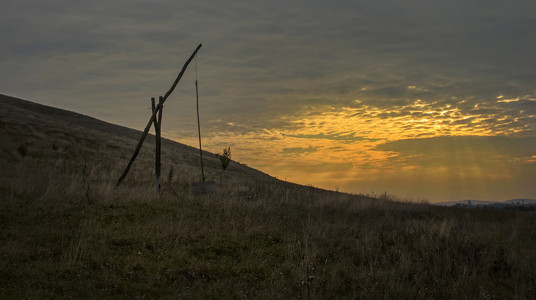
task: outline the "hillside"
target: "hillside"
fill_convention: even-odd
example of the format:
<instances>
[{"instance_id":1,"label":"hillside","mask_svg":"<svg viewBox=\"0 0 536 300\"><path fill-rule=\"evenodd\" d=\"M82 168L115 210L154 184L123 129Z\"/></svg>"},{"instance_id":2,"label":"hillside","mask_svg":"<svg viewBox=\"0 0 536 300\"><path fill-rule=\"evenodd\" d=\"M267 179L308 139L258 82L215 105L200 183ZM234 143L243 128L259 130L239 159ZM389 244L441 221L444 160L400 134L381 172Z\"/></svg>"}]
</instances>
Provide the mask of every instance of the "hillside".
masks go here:
<instances>
[{"instance_id":1,"label":"hillside","mask_svg":"<svg viewBox=\"0 0 536 300\"><path fill-rule=\"evenodd\" d=\"M53 160L68 164L90 163L92 165L105 165L119 177L122 170L126 165L141 135L139 131L106 122L87 116L76 113L6 96L0 95L1 137L3 142L0 147L2 163L4 167L13 166L12 162L35 158L41 163ZM163 175L168 174L170 167L181 174L192 174L199 173L199 152L194 148L163 138L162 147ZM152 176L149 165L154 159L154 136L150 135L146 140L139 156L134 166L139 170L144 170L147 176ZM232 162L227 170L228 176L252 176L264 180L268 180L269 176L246 166ZM208 177L213 179L220 175L221 164L214 154L205 152L204 156ZM18 150L21 147L27 150L27 158L22 156ZM9 176L14 172L6 170L1 176ZM184 179L189 182L195 178Z\"/></svg>"},{"instance_id":2,"label":"hillside","mask_svg":"<svg viewBox=\"0 0 536 300\"><path fill-rule=\"evenodd\" d=\"M0 95L0 299L87 298L235 298L328 299L332 298L389 299L487 298L494 299L535 299L536 295L536 216L532 211L441 207L420 203L403 203L385 195L380 199L334 192L284 182L233 161L224 173L213 154L206 153L207 177L216 182L218 189L215 194L197 195L190 186L199 179L198 153L195 149L167 140L162 144L163 190L159 195L154 188L154 138L149 137L128 177L118 189L114 189L115 182L125 166L140 135L138 131L100 121L90 117Z\"/></svg>"}]
</instances>

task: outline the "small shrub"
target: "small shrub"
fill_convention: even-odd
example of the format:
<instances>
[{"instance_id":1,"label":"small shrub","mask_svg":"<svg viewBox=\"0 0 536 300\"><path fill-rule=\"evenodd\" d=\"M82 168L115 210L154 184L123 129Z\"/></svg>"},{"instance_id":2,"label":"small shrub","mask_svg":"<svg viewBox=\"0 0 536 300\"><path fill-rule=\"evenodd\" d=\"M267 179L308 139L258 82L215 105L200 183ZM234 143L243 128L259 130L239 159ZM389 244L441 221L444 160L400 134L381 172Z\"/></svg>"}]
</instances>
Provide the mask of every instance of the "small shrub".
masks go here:
<instances>
[{"instance_id":1,"label":"small shrub","mask_svg":"<svg viewBox=\"0 0 536 300\"><path fill-rule=\"evenodd\" d=\"M231 151L230 147L228 147L223 149L223 153L217 155L220 160L221 164L223 170L227 170L226 169L229 164L231 160Z\"/></svg>"}]
</instances>

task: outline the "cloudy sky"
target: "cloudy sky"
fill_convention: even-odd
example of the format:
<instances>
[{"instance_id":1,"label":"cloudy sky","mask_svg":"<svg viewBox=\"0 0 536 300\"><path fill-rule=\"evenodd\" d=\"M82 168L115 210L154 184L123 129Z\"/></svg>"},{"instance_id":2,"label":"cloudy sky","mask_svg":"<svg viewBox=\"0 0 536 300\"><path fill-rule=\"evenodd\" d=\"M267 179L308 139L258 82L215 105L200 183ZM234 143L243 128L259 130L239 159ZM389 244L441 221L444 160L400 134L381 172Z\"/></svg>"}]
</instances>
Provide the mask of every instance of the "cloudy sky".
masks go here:
<instances>
[{"instance_id":1,"label":"cloudy sky","mask_svg":"<svg viewBox=\"0 0 536 300\"><path fill-rule=\"evenodd\" d=\"M288 181L357 193L387 193L414 200L427 199L432 202L464 199L497 200L525 197L536 198L536 2L531 0L459 0L443 1L427 0L241 1L113 0L77 1L63 0L21 1L3 0L0 15L0 93L70 110L141 130L149 118L149 98L165 94L183 64L200 42L203 46L164 109L163 136L191 145L196 145L195 76L199 81L201 118L205 149L219 153L224 146L231 146L234 159Z\"/></svg>"}]
</instances>

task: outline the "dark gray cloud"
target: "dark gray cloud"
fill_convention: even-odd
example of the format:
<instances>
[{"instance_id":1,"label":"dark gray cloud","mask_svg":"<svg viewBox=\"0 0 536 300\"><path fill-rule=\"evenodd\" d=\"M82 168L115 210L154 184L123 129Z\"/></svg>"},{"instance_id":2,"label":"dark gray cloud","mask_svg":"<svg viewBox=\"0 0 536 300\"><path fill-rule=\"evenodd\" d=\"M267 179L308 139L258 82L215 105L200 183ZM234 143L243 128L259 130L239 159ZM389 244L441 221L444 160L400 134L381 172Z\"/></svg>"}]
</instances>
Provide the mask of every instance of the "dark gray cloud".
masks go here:
<instances>
[{"instance_id":1,"label":"dark gray cloud","mask_svg":"<svg viewBox=\"0 0 536 300\"><path fill-rule=\"evenodd\" d=\"M13 94L44 95L35 99L50 102L52 98L65 97L70 99L54 99L54 104L64 103L74 109L78 103L88 102L90 97L77 94L77 103L69 104L77 90L87 89L103 97L108 94L120 105L131 102L125 98L139 97L138 101L165 90L176 69L198 42L205 42L200 61L208 107L207 112L211 117L219 111L238 121L246 101L263 110L252 114L267 122L274 115L301 110L304 104L345 106L357 98L382 106L411 102L417 98L440 101L452 97L494 97L499 93L534 94L535 69L533 29L536 20L529 12L535 6L531 2L519 1L504 3L500 1L480 2L449 1L448 5L423 1L338 1L327 3L317 1L223 2L205 1L198 3L187 1L103 1L80 3L58 0L37 2L34 6L12 1L6 3L2 20L4 46L0 55L5 56L2 92ZM408 90L406 86L418 86L420 90ZM96 79L115 83L103 84ZM31 84L20 85L21 80Z\"/></svg>"}]
</instances>

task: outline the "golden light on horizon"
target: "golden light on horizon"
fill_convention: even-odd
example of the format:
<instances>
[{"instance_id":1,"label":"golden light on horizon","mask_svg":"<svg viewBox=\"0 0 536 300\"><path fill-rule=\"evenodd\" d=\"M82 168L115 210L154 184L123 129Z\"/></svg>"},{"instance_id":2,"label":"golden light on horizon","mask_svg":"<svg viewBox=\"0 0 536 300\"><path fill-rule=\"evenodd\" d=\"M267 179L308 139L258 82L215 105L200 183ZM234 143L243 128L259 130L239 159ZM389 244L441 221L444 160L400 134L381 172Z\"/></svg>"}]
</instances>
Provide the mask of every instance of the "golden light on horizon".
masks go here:
<instances>
[{"instance_id":1,"label":"golden light on horizon","mask_svg":"<svg viewBox=\"0 0 536 300\"><path fill-rule=\"evenodd\" d=\"M494 149L495 145L487 143L452 145L447 143L427 144L415 153L408 150L418 146L400 149L386 147L396 142L449 137L481 137L506 136L526 129L511 125L517 120L510 116L497 117L493 114L485 114L486 103L482 104L469 110L460 108L464 101L448 104L429 102L419 99L408 104L392 107L375 107L355 101L356 107L313 107L299 113L280 116L285 127L250 131L242 133L231 132L206 138L207 149L218 153L223 145L232 145L234 158L239 161L245 160L249 165L279 178L303 184L310 184L324 188L358 192L383 189L411 193L409 186L415 190L415 182L423 181L423 193L434 193L433 187L470 189L473 184L480 189L502 180L507 182L513 178L507 171L497 174L507 163L499 164L501 159ZM534 163L534 156L530 156L525 162ZM190 144L195 145L194 138Z\"/></svg>"}]
</instances>

